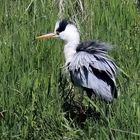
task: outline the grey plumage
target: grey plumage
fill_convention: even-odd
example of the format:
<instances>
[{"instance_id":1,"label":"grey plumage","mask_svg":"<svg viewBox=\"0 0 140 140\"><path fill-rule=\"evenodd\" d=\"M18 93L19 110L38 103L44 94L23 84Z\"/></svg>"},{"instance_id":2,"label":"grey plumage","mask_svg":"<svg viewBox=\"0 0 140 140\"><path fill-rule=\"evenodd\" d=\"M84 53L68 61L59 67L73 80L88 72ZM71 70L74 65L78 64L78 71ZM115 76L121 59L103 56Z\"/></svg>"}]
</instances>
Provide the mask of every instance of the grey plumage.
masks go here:
<instances>
[{"instance_id":1,"label":"grey plumage","mask_svg":"<svg viewBox=\"0 0 140 140\"><path fill-rule=\"evenodd\" d=\"M106 101L107 102L112 102L114 97L115 99L117 96L117 91L115 79L116 75L117 67L116 65L111 58L111 57L108 56L108 51L110 47L107 45L106 44L93 41L86 41L88 42L84 42L78 45L76 51L77 51L71 61L67 66L70 73L72 82L78 86L81 86L88 91L90 90L91 92L100 98Z\"/></svg>"},{"instance_id":2,"label":"grey plumage","mask_svg":"<svg viewBox=\"0 0 140 140\"><path fill-rule=\"evenodd\" d=\"M49 38L53 37L54 38L58 37L63 40L64 40L65 44L64 49L65 60L65 64L67 68L70 73L71 79L73 83L81 87L86 90L88 95L94 94L103 100L107 102L112 102L114 98L118 97L117 96L116 80L115 82L115 80L118 68L114 62L110 56L109 58L108 52L111 47L109 45L95 41L88 41L80 43L80 35L77 28L73 23L66 20L61 20L56 22L54 33L51 33L37 37L38 39L45 38Z\"/></svg>"}]
</instances>

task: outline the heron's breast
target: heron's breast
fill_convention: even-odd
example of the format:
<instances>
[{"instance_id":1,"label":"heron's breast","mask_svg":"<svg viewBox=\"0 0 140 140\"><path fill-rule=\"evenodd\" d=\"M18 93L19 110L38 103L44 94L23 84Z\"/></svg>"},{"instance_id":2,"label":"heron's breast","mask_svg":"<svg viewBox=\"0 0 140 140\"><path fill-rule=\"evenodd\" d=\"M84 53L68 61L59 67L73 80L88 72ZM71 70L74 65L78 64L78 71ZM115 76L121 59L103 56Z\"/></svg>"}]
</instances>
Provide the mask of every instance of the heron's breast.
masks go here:
<instances>
[{"instance_id":1,"label":"heron's breast","mask_svg":"<svg viewBox=\"0 0 140 140\"><path fill-rule=\"evenodd\" d=\"M67 63L71 62L72 59L76 53L76 48L71 46L67 46L67 44L64 48L64 52L66 64L69 64Z\"/></svg>"}]
</instances>

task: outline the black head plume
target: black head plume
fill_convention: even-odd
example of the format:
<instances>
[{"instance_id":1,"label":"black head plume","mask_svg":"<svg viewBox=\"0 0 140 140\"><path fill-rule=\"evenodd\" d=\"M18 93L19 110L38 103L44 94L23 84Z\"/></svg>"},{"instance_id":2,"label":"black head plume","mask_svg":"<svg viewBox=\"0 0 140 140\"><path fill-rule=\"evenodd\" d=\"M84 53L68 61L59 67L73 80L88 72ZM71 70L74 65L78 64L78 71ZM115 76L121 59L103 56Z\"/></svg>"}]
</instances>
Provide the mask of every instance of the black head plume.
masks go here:
<instances>
[{"instance_id":1,"label":"black head plume","mask_svg":"<svg viewBox=\"0 0 140 140\"><path fill-rule=\"evenodd\" d=\"M70 24L71 24L73 23L65 19L64 19L59 22L59 26L56 31L56 32L60 32L59 33L65 30L67 25Z\"/></svg>"}]
</instances>

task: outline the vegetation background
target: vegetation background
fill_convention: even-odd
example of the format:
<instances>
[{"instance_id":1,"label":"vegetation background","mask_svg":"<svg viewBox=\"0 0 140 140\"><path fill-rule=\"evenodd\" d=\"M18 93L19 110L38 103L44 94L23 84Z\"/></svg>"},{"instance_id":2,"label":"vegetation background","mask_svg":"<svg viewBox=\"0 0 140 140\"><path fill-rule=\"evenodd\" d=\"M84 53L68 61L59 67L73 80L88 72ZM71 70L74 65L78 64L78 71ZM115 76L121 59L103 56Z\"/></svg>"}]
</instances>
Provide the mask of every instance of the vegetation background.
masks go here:
<instances>
[{"instance_id":1,"label":"vegetation background","mask_svg":"<svg viewBox=\"0 0 140 140\"><path fill-rule=\"evenodd\" d=\"M111 139L122 140L126 139L131 140L136 140L140 139L140 16L139 1L135 0L71 0L67 1L61 0L0 0L0 140L21 140L25 139L32 140L32 139L39 140L95 140L93 139L102 140ZM64 63L63 56L63 42L59 40L41 41L35 40L35 36L48 32L53 31L56 20L60 18L67 18L75 20L81 33L81 40L95 39L110 43L114 45L114 48L110 55L115 58L117 64L129 75L130 79L119 76L120 97L114 102L110 109L110 114L106 117L104 105L95 102L94 106L101 112L102 118L98 120L93 117L86 119L82 127L71 120L66 119L62 106L64 101L61 97L61 92L67 92L69 88L67 85L63 87L63 91L60 87L63 82L60 78L60 72Z\"/></svg>"}]
</instances>

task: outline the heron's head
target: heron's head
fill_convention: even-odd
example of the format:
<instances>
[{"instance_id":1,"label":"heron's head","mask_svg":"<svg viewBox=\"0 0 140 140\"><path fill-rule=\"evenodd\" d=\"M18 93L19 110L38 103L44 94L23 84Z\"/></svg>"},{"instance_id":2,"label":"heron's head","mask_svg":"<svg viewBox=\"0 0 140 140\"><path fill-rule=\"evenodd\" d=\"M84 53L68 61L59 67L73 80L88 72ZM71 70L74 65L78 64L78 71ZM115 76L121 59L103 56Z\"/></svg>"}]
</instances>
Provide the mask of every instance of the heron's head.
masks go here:
<instances>
[{"instance_id":1,"label":"heron's head","mask_svg":"<svg viewBox=\"0 0 140 140\"><path fill-rule=\"evenodd\" d=\"M56 22L54 32L52 33L46 34L41 36L35 37L38 39L42 39L55 38L59 38L65 41L65 42L69 42L78 41L79 43L80 37L77 27L71 22L64 19L65 20L60 20Z\"/></svg>"}]
</instances>

